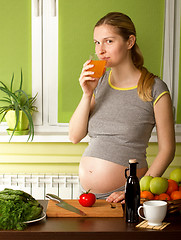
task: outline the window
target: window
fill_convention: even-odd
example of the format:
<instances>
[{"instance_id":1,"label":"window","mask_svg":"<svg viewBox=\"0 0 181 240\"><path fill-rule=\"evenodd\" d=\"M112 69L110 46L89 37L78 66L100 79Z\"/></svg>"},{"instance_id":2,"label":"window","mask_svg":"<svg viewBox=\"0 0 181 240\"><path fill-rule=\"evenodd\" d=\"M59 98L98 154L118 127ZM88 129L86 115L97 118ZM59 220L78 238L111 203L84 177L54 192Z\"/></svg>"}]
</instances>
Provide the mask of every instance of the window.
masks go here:
<instances>
[{"instance_id":1,"label":"window","mask_svg":"<svg viewBox=\"0 0 181 240\"><path fill-rule=\"evenodd\" d=\"M181 74L180 67L179 67L181 63L181 50L180 46L181 40L180 34L181 24L181 1L179 0L172 1L166 0L165 3L165 25L164 48L164 56L163 61L164 59L163 72L163 78L164 80L167 84L169 88L172 98L173 104L173 108L175 120L176 139L177 141L181 141L180 135L181 129L181 111L180 106L181 98L179 86L181 83Z\"/></svg>"},{"instance_id":2,"label":"window","mask_svg":"<svg viewBox=\"0 0 181 240\"><path fill-rule=\"evenodd\" d=\"M178 122L177 116L178 114L178 110L177 106L178 100L178 95L179 73L179 61L180 53L179 55L180 43L180 0L178 1L170 1L166 0L165 11L165 25L164 46L164 56L163 61L164 59L163 72L163 78L164 80L167 84L171 93L174 108L175 118L176 122Z\"/></svg>"},{"instance_id":3,"label":"window","mask_svg":"<svg viewBox=\"0 0 181 240\"><path fill-rule=\"evenodd\" d=\"M176 123L176 131L181 132L181 114L178 110L178 105L181 101L181 97L178 90L179 78L180 51L180 14L181 0L175 0L171 1L167 0L152 0L147 1L141 0L136 1L134 0L114 0L110 1L104 0L95 1L96 5L89 1L85 4L85 0L71 0L67 1L61 0L31 0L31 12L32 30L31 34L32 44L32 96L38 92L38 99L37 104L39 112L34 117L36 135L33 141L68 141L68 122L81 96L81 90L78 84L78 79L82 65L87 59L89 55L94 49L93 43L91 43L92 33L92 29L95 23L98 19L109 11L122 11L129 15L135 23L138 35L138 43L145 57L145 64L149 70L160 76L167 84L171 92L174 105ZM153 133L151 141L156 141L156 132ZM5 129L6 124L0 127ZM68 69L68 65L73 66ZM150 58L152 54L154 59ZM137 13L141 10L141 14Z\"/></svg>"}]
</instances>

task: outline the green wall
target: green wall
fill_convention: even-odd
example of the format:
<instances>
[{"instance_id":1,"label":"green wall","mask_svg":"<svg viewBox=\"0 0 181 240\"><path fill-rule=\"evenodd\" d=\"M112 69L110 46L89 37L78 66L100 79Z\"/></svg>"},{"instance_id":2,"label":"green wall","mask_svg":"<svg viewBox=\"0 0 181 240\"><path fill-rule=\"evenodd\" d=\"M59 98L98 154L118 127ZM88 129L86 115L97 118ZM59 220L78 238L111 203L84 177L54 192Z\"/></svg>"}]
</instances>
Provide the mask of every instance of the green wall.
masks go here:
<instances>
[{"instance_id":1,"label":"green wall","mask_svg":"<svg viewBox=\"0 0 181 240\"><path fill-rule=\"evenodd\" d=\"M31 94L32 89L31 86L31 78L32 80L31 73L31 0L0 0L0 80L10 86L10 83L13 72L15 75L15 82L14 87L19 86L20 77L21 71L22 67L24 79L23 89L26 89L27 94Z\"/></svg>"},{"instance_id":2,"label":"green wall","mask_svg":"<svg viewBox=\"0 0 181 240\"><path fill-rule=\"evenodd\" d=\"M26 174L31 173L47 173L51 174L60 173L74 173L78 174L78 168L81 156L87 146L87 143L80 143L76 145L69 143L2 143L0 146L0 174L5 173L9 173L13 174L20 173ZM181 166L181 143L178 143L176 147L176 154L174 160L163 176L168 177L171 170L177 167ZM150 143L147 150L147 154L148 164L150 165L154 159L157 153L158 149L157 143Z\"/></svg>"}]
</instances>

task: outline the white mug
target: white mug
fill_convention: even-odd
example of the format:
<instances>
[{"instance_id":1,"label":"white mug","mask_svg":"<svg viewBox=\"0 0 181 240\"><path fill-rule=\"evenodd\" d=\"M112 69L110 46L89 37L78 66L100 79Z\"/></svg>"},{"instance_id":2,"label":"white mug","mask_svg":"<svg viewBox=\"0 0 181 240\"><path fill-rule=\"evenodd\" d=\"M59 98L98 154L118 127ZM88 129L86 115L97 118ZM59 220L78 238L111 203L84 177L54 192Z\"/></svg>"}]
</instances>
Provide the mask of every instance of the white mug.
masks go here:
<instances>
[{"instance_id":1,"label":"white mug","mask_svg":"<svg viewBox=\"0 0 181 240\"><path fill-rule=\"evenodd\" d=\"M167 202L158 200L154 200L150 201L147 201L143 203L143 206L140 206L138 209L138 214L141 218L146 220L148 221L148 225L155 226L157 226L162 225L162 221L163 221L166 215L167 211ZM143 208L143 212L145 217L141 216L140 211L141 208Z\"/></svg>"}]
</instances>

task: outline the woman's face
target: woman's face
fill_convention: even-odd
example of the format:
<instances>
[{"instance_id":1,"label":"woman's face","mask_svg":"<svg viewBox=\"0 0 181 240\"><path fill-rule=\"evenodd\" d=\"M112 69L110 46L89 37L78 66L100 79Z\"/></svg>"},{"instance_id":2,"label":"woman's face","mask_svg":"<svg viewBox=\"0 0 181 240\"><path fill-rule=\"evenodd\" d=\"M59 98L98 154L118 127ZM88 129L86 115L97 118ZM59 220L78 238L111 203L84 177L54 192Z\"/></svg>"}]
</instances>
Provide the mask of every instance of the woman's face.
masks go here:
<instances>
[{"instance_id":1,"label":"woman's face","mask_svg":"<svg viewBox=\"0 0 181 240\"><path fill-rule=\"evenodd\" d=\"M115 67L119 65L128 59L131 59L130 56L128 44L128 41L125 41L122 36L121 36L117 33L116 32L113 26L108 25L104 24L96 27L95 26L94 33L95 51L99 59L108 61L107 62L107 67Z\"/></svg>"}]
</instances>

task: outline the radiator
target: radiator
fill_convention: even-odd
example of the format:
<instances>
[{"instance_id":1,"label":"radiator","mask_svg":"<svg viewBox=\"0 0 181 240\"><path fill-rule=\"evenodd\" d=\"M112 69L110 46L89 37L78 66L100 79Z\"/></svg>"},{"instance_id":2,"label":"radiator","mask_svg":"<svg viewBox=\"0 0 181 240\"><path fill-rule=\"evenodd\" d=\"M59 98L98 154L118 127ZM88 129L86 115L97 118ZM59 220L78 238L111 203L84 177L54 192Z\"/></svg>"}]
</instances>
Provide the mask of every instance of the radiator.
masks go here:
<instances>
[{"instance_id":1,"label":"radiator","mask_svg":"<svg viewBox=\"0 0 181 240\"><path fill-rule=\"evenodd\" d=\"M6 174L0 174L0 190L3 190L5 188L19 189L24 191L30 194L35 198L41 200L45 199L46 192L47 193L52 193L57 195L64 199L78 199L79 195L80 195L79 188L79 179L78 175L72 174L65 174L67 175L59 174Z\"/></svg>"}]
</instances>

